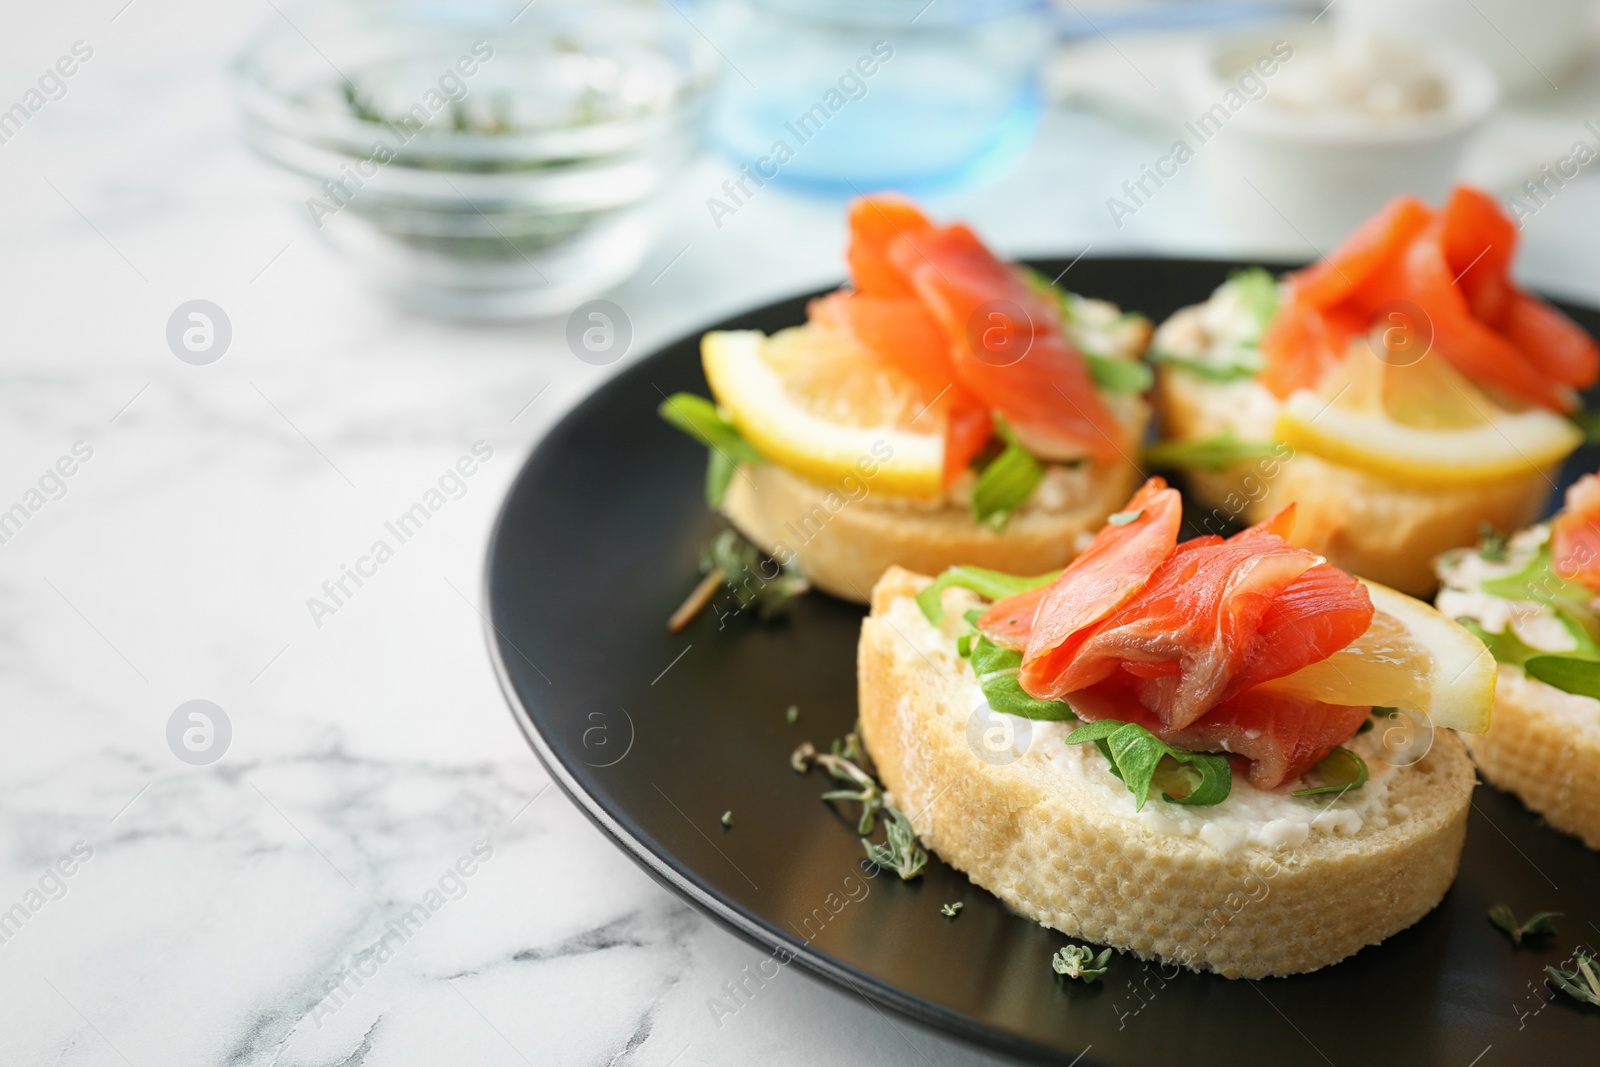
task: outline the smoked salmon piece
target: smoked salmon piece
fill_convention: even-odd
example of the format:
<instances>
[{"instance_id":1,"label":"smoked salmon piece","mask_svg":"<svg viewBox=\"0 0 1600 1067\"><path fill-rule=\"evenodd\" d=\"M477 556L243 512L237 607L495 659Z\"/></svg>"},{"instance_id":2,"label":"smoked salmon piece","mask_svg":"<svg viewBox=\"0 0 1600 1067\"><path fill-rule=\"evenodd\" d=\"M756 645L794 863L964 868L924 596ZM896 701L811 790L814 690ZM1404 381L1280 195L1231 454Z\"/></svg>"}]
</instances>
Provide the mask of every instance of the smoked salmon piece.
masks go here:
<instances>
[{"instance_id":1,"label":"smoked salmon piece","mask_svg":"<svg viewBox=\"0 0 1600 1067\"><path fill-rule=\"evenodd\" d=\"M1070 460L1090 455L1112 461L1133 445L1099 396L1086 362L1066 338L1055 303L1033 292L1015 268L999 260L964 226L937 227L910 201L890 194L856 199L849 211L851 239L847 254L853 288L812 302L808 316L817 324L848 330L860 345L908 377L930 400L930 411L944 422L944 479L946 486L971 464L995 434L994 415L1002 416L1030 450L1043 459ZM1018 310L1005 340L1027 350L1016 362L972 350L972 323L989 304Z\"/></svg>"},{"instance_id":2,"label":"smoked salmon piece","mask_svg":"<svg viewBox=\"0 0 1600 1067\"><path fill-rule=\"evenodd\" d=\"M1261 339L1266 366L1260 380L1280 399L1299 389L1315 388L1329 370L1348 355L1350 342L1371 328L1387 328L1379 313L1394 301L1410 302L1426 321L1412 324L1431 335L1431 347L1476 384L1495 388L1511 398L1556 411L1571 410L1578 405L1573 389L1586 388L1600 378L1600 345L1561 312L1516 287L1509 273L1516 246L1517 228L1488 194L1462 185L1438 213L1414 197L1399 197L1357 230L1322 262L1288 277L1287 298Z\"/></svg>"},{"instance_id":3,"label":"smoked salmon piece","mask_svg":"<svg viewBox=\"0 0 1600 1067\"><path fill-rule=\"evenodd\" d=\"M893 245L890 253L949 336L956 379L1007 420L1032 453L1046 459L1071 460L1088 454L1114 462L1129 445L1126 432L1100 398L1086 362L1065 336L1056 306L1031 289L1015 269L996 258L966 226L955 225L931 233L919 248L902 239Z\"/></svg>"},{"instance_id":4,"label":"smoked salmon piece","mask_svg":"<svg viewBox=\"0 0 1600 1067\"><path fill-rule=\"evenodd\" d=\"M1553 520L1551 528L1551 546L1553 567L1560 577L1579 582L1600 593L1600 477L1589 473L1580 478L1566 492L1563 511Z\"/></svg>"},{"instance_id":5,"label":"smoked salmon piece","mask_svg":"<svg viewBox=\"0 0 1600 1067\"><path fill-rule=\"evenodd\" d=\"M1301 774L1353 734L1370 708L1327 704L1259 689L1260 683L1294 673L1335 653L1366 632L1375 614L1370 597L1358 580L1287 541L1294 519L1293 506L1228 539L1208 535L1177 544L1182 500L1160 478L1151 478L1131 499L1123 514L1135 516L1121 525L1109 523L1052 584L998 602L978 618L978 629L998 644L1024 651L1017 679L1026 693L1041 700L1066 700L1081 717L1137 722L1172 744L1193 749L1226 751L1249 759L1251 781L1268 789Z\"/></svg>"},{"instance_id":6,"label":"smoked salmon piece","mask_svg":"<svg viewBox=\"0 0 1600 1067\"><path fill-rule=\"evenodd\" d=\"M1140 703L1132 676L1124 672L1072 697L1072 708L1086 721L1108 718L1137 723L1174 746L1193 751L1224 752L1247 761L1244 772L1253 787L1273 790L1299 777L1354 735L1371 712L1371 707L1335 705L1259 690L1223 702L1185 729L1170 728Z\"/></svg>"},{"instance_id":7,"label":"smoked salmon piece","mask_svg":"<svg viewBox=\"0 0 1600 1067\"><path fill-rule=\"evenodd\" d=\"M1000 646L1026 651L1025 661L1046 656L1084 629L1102 620L1134 596L1176 546L1182 519L1182 496L1159 477L1151 477L1131 498L1120 515L1134 517L1125 523L1107 523L1069 566L1051 584L996 603L979 620L978 627Z\"/></svg>"}]
</instances>

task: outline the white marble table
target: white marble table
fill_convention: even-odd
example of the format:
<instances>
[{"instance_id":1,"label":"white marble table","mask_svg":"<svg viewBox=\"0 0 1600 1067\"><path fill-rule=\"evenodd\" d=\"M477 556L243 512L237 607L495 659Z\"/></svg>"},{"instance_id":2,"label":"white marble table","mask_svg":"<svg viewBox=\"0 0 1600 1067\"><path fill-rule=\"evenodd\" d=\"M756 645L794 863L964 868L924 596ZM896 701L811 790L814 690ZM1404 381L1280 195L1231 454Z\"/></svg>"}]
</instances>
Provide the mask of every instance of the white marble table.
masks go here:
<instances>
[{"instance_id":1,"label":"white marble table","mask_svg":"<svg viewBox=\"0 0 1600 1067\"><path fill-rule=\"evenodd\" d=\"M99 0L14 9L0 44L0 108L81 39L94 54L0 151L0 510L45 497L0 547L0 706L11 742L0 749L0 1056L6 1064L252 1065L985 1063L988 1058L789 970L719 1027L706 1002L760 954L654 885L553 789L513 724L492 677L479 627L478 581L486 532L505 486L540 433L607 374L568 353L559 323L473 329L409 317L373 298L312 233L242 145L224 70L243 36L272 6ZM837 277L843 236L838 207L768 189L717 230L702 206L724 171L708 160L685 178L660 247L638 277L612 294L636 325L635 353L731 311ZM1197 191L1179 182L1121 233L1112 229L1102 199L1150 146L1094 117L1053 116L1034 155L1003 184L934 202L937 213L968 216L1008 252L1228 249ZM1599 298L1592 183L1578 182L1528 228L1528 278ZM306 604L477 441L492 452L461 492L331 615L314 620ZM169 313L194 297L221 305L234 328L229 352L209 367L177 361L163 337ZM223 708L233 736L219 761L191 767L168 747L168 721L180 704L198 698ZM402 937L392 926L419 903L436 905Z\"/></svg>"}]
</instances>

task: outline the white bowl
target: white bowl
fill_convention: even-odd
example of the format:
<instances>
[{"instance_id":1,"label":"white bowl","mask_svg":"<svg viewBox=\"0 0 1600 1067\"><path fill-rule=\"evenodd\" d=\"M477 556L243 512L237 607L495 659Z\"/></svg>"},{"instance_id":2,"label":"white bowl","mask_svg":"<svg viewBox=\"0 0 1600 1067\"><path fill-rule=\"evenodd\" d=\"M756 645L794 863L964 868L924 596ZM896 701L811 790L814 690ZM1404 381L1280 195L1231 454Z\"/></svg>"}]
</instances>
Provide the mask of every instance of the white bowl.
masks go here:
<instances>
[{"instance_id":1,"label":"white bowl","mask_svg":"<svg viewBox=\"0 0 1600 1067\"><path fill-rule=\"evenodd\" d=\"M1269 76L1256 78L1266 85L1265 96L1248 101L1195 150L1195 163L1223 215L1249 240L1323 253L1394 196L1410 192L1436 203L1443 199L1456 176L1464 148L1499 103L1498 83L1486 64L1447 46L1414 46L1444 82L1445 98L1440 108L1412 115L1378 118L1347 113L1297 113L1272 104L1273 79L1309 49L1325 47L1331 37L1291 27L1273 35L1199 43L1177 72L1178 95L1187 116L1199 116L1223 101L1245 70L1285 41L1294 52ZM1195 142L1190 122L1185 139Z\"/></svg>"}]
</instances>

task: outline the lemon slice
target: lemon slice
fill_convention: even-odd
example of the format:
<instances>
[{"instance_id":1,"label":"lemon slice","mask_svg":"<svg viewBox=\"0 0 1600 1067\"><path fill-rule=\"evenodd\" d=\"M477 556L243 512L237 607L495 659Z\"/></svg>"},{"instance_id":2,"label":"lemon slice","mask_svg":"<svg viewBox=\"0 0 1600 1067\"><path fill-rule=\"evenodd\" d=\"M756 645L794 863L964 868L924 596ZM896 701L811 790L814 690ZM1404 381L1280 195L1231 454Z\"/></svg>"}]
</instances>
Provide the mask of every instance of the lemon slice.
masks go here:
<instances>
[{"instance_id":1,"label":"lemon slice","mask_svg":"<svg viewBox=\"0 0 1600 1067\"><path fill-rule=\"evenodd\" d=\"M868 479L873 490L895 495L933 496L942 491L944 443L941 423L913 384L839 336L809 327L799 327L767 337L758 331L712 332L702 339L702 362L713 393L739 431L768 459L815 483L832 485L848 475Z\"/></svg>"},{"instance_id":2,"label":"lemon slice","mask_svg":"<svg viewBox=\"0 0 1600 1067\"><path fill-rule=\"evenodd\" d=\"M1335 704L1391 706L1424 715L1434 726L1481 734L1488 729L1494 698L1497 667L1492 655L1473 634L1429 605L1377 583L1363 580L1377 611L1365 634L1340 651L1287 677L1264 683L1262 688Z\"/></svg>"},{"instance_id":3,"label":"lemon slice","mask_svg":"<svg viewBox=\"0 0 1600 1067\"><path fill-rule=\"evenodd\" d=\"M1570 422L1546 411L1500 412L1478 427L1454 429L1427 429L1404 425L1381 412L1360 412L1333 405L1310 391L1299 391L1288 398L1279 416L1274 435L1292 447L1335 462L1404 481L1436 485L1463 485L1536 472L1561 462L1582 443L1582 435Z\"/></svg>"}]
</instances>

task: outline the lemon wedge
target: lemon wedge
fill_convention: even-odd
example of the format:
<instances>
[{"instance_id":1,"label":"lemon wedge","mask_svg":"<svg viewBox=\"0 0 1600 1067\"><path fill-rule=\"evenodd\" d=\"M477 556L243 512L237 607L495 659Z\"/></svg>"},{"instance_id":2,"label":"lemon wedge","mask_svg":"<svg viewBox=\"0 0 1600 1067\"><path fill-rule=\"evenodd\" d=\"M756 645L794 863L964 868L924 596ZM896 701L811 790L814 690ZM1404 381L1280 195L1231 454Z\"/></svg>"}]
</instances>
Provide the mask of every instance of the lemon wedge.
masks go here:
<instances>
[{"instance_id":1,"label":"lemon wedge","mask_svg":"<svg viewBox=\"0 0 1600 1067\"><path fill-rule=\"evenodd\" d=\"M1411 366L1389 366L1359 342L1340 368L1314 391L1300 390L1286 400L1278 416L1274 435L1292 447L1334 462L1401 481L1431 485L1465 485L1541 471L1562 461L1582 443L1582 433L1565 418L1541 409L1508 411L1434 354Z\"/></svg>"},{"instance_id":2,"label":"lemon wedge","mask_svg":"<svg viewBox=\"0 0 1600 1067\"><path fill-rule=\"evenodd\" d=\"M1340 651L1287 677L1264 683L1262 688L1335 704L1395 707L1420 714L1435 727L1446 727L1470 733L1487 731L1494 699L1497 668L1494 658L1475 636L1428 604L1371 581L1363 580L1377 613L1365 634Z\"/></svg>"},{"instance_id":3,"label":"lemon wedge","mask_svg":"<svg viewBox=\"0 0 1600 1067\"><path fill-rule=\"evenodd\" d=\"M944 444L942 423L914 384L854 346L848 339L810 327L797 327L768 337L757 331L710 332L702 339L702 362L714 396L744 437L768 459L817 484L830 485L849 475L868 479L873 490L895 495L934 496L942 491Z\"/></svg>"},{"instance_id":4,"label":"lemon wedge","mask_svg":"<svg viewBox=\"0 0 1600 1067\"><path fill-rule=\"evenodd\" d=\"M1546 411L1502 412L1476 427L1454 429L1425 429L1403 425L1380 412L1359 412L1333 405L1309 391L1298 391L1287 399L1276 423L1275 435L1292 447L1335 462L1404 481L1438 485L1462 485L1531 473L1559 463L1582 443L1582 434L1570 422Z\"/></svg>"}]
</instances>

